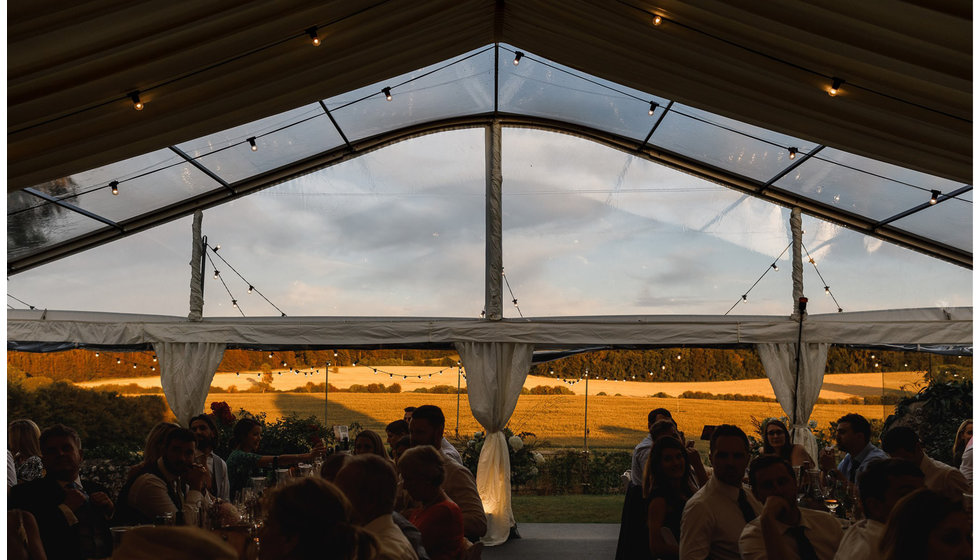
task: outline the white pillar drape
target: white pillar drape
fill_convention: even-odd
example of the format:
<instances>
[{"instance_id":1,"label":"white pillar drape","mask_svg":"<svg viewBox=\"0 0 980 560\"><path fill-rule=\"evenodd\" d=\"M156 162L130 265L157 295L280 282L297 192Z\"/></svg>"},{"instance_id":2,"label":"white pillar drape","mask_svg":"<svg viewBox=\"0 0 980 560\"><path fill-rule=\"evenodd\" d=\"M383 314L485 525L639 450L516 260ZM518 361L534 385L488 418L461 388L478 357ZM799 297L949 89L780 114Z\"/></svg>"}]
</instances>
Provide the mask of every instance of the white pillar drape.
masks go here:
<instances>
[{"instance_id":1,"label":"white pillar drape","mask_svg":"<svg viewBox=\"0 0 980 560\"><path fill-rule=\"evenodd\" d=\"M226 345L222 343L179 343L160 342L152 344L160 362L161 382L168 404L182 426L188 426L191 418L202 412L209 389L217 368L221 361Z\"/></svg>"},{"instance_id":2,"label":"white pillar drape","mask_svg":"<svg viewBox=\"0 0 980 560\"><path fill-rule=\"evenodd\" d=\"M487 532L481 541L486 545L491 546L505 543L515 522L511 504L510 461L507 441L502 432L515 408L531 364L533 346L528 344L500 343L457 342L456 346L467 374L467 386L469 403L475 419L485 428L487 436L479 458L476 482L487 516Z\"/></svg>"},{"instance_id":3,"label":"white pillar drape","mask_svg":"<svg viewBox=\"0 0 980 560\"><path fill-rule=\"evenodd\" d=\"M804 343L800 353L800 371L798 384L796 374L796 359L797 345L793 343L785 344L764 343L755 345L762 363L773 388L777 400L790 419L789 426L791 440L804 446L808 453L816 460L818 456L816 439L807 425L822 386L829 347L829 343L814 344Z\"/></svg>"}]
</instances>

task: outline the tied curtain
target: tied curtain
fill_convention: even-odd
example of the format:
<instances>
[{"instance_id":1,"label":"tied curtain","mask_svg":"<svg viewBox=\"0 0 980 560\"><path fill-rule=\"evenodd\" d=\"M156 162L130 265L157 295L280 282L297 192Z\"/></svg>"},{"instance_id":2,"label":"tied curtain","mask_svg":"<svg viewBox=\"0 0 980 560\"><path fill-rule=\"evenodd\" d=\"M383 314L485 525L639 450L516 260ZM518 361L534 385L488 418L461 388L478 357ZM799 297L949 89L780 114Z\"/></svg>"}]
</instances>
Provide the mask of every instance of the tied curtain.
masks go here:
<instances>
[{"instance_id":1,"label":"tied curtain","mask_svg":"<svg viewBox=\"0 0 980 560\"><path fill-rule=\"evenodd\" d=\"M221 361L226 345L222 343L183 343L157 342L152 345L160 361L161 382L168 404L182 426L189 426L190 419L203 410L209 388L217 368Z\"/></svg>"},{"instance_id":2,"label":"tied curtain","mask_svg":"<svg viewBox=\"0 0 980 560\"><path fill-rule=\"evenodd\" d=\"M778 344L774 343L757 344L757 350L764 368L773 388L777 400L789 419L788 426L792 443L800 443L815 461L819 458L816 439L808 427L808 422L822 386L830 344L803 343L800 353L799 379L797 383L796 366L797 343Z\"/></svg>"},{"instance_id":3,"label":"tied curtain","mask_svg":"<svg viewBox=\"0 0 980 560\"><path fill-rule=\"evenodd\" d=\"M511 502L510 462L508 444L502 430L508 422L515 408L531 364L533 347L529 344L503 343L457 342L456 346L467 374L467 387L470 406L475 418L486 430L486 439L479 458L476 482L487 516L487 532L481 541L486 545L491 546L504 543L508 539L511 527L515 524Z\"/></svg>"}]
</instances>

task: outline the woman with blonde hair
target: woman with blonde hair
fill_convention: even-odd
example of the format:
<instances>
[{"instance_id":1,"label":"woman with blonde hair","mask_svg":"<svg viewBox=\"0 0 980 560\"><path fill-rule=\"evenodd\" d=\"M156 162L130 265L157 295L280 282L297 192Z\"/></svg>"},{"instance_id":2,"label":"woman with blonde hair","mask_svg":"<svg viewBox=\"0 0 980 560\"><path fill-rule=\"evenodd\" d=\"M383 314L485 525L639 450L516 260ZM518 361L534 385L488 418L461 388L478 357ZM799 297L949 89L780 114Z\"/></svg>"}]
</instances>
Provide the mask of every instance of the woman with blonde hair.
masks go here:
<instances>
[{"instance_id":1,"label":"woman with blonde hair","mask_svg":"<svg viewBox=\"0 0 980 560\"><path fill-rule=\"evenodd\" d=\"M956 432L953 447L954 462L953 465L958 468L961 464L963 455L967 444L973 436L972 419L969 419L962 422Z\"/></svg>"},{"instance_id":2,"label":"woman with blonde hair","mask_svg":"<svg viewBox=\"0 0 980 560\"><path fill-rule=\"evenodd\" d=\"M271 489L265 499L266 520L260 532L260 559L305 560L366 560L375 558L379 545L371 534L352 523L352 510L350 502L334 484L317 477L302 477Z\"/></svg>"},{"instance_id":3,"label":"woman with blonde hair","mask_svg":"<svg viewBox=\"0 0 980 560\"><path fill-rule=\"evenodd\" d=\"M390 459L381 436L372 430L366 429L358 433L354 440L353 454L358 455L366 453L372 453L380 456L386 459Z\"/></svg>"},{"instance_id":4,"label":"woman with blonde hair","mask_svg":"<svg viewBox=\"0 0 980 560\"><path fill-rule=\"evenodd\" d=\"M18 483L28 482L43 477L43 466L40 456L40 446L39 441L40 429L34 422L28 419L19 419L11 422L8 427L8 447L14 457Z\"/></svg>"}]
</instances>

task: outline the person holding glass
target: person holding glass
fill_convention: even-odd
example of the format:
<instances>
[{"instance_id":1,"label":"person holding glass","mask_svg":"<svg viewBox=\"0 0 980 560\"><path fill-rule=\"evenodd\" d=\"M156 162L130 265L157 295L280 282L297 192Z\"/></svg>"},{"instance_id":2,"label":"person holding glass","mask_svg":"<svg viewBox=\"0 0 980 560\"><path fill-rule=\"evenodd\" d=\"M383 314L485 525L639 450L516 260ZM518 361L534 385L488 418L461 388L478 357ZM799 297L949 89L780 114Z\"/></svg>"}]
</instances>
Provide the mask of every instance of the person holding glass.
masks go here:
<instances>
[{"instance_id":1,"label":"person holding glass","mask_svg":"<svg viewBox=\"0 0 980 560\"><path fill-rule=\"evenodd\" d=\"M310 461L315 457L320 455L326 450L322 440L308 453L283 455L262 455L257 453L261 440L262 425L256 420L249 418L243 418L237 422L233 431L232 445L233 449L226 460L231 496L234 496L249 484L250 478L256 469L269 467L276 469Z\"/></svg>"},{"instance_id":2,"label":"person holding glass","mask_svg":"<svg viewBox=\"0 0 980 560\"><path fill-rule=\"evenodd\" d=\"M813 459L802 445L792 443L786 425L778 419L769 419L761 426L761 433L763 441L763 453L777 455L790 462L794 468L808 463L811 465L815 464Z\"/></svg>"}]
</instances>

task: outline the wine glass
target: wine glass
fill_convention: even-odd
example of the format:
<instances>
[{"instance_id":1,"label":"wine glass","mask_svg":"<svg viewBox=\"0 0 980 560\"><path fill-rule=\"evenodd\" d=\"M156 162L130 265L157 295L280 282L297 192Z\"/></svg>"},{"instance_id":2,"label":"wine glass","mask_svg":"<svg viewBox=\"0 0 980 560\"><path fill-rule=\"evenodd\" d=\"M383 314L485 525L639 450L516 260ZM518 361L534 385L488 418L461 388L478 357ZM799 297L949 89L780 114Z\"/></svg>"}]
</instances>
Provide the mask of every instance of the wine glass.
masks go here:
<instances>
[{"instance_id":1,"label":"wine glass","mask_svg":"<svg viewBox=\"0 0 980 560\"><path fill-rule=\"evenodd\" d=\"M838 500L833 495L829 495L824 498L824 504L828 509L832 515L833 515L840 504Z\"/></svg>"}]
</instances>

